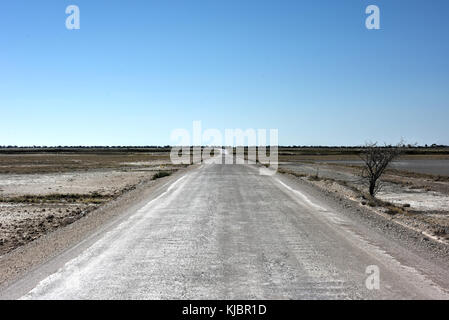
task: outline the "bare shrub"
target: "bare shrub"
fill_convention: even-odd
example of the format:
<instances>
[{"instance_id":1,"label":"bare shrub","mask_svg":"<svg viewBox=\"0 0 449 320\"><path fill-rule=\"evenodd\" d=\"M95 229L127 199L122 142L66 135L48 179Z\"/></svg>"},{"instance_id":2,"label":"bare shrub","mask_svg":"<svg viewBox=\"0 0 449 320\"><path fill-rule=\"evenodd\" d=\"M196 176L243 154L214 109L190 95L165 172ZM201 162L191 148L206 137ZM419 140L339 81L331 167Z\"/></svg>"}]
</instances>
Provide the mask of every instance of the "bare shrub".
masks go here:
<instances>
[{"instance_id":1,"label":"bare shrub","mask_svg":"<svg viewBox=\"0 0 449 320\"><path fill-rule=\"evenodd\" d=\"M382 186L380 179L391 162L403 152L404 146L403 141L394 146L378 146L377 142L374 143L367 143L364 148L360 156L364 164L362 168L362 177L367 183L370 195L374 197L381 188Z\"/></svg>"}]
</instances>

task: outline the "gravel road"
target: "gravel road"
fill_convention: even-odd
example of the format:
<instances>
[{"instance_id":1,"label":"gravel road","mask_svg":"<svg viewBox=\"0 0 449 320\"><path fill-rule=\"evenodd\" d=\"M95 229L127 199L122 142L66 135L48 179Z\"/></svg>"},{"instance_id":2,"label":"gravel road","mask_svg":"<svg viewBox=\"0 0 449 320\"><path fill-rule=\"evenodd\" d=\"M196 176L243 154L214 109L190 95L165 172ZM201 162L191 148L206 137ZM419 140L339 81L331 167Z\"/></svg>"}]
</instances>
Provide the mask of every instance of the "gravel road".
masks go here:
<instances>
[{"instance_id":1,"label":"gravel road","mask_svg":"<svg viewBox=\"0 0 449 320\"><path fill-rule=\"evenodd\" d=\"M364 223L350 214L336 201L288 177L280 175L268 176L259 175L259 168L254 165L233 165L203 164L196 169L188 171L167 186L164 191L148 199L143 207L123 215L94 237L54 258L0 292L0 298L47 299L406 299L449 299L449 268L443 263L437 263L409 247L391 240L381 230ZM366 271L379 270L379 289L366 286L367 278L376 279Z\"/></svg>"}]
</instances>

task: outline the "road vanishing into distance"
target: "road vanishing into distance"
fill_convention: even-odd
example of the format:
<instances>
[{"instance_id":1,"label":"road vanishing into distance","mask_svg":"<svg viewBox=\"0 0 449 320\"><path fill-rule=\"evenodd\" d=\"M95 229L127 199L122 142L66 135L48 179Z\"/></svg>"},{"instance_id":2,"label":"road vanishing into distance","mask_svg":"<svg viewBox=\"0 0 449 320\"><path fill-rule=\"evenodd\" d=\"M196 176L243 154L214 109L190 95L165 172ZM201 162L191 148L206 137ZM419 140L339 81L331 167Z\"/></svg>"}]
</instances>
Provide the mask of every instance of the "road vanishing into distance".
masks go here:
<instances>
[{"instance_id":1,"label":"road vanishing into distance","mask_svg":"<svg viewBox=\"0 0 449 320\"><path fill-rule=\"evenodd\" d=\"M257 165L237 165L204 164L177 176L170 177L163 191L155 195L139 210L129 213L95 236L84 250L69 250L64 253L64 263L57 257L15 283L3 292L2 298L43 299L404 299L448 299L449 277L448 269L432 263L413 251L389 239L378 230L362 223L336 205L337 201L327 199L312 187L282 175L260 175ZM370 272L379 269L379 290L375 286L375 273ZM61 265L56 269L51 269L56 260Z\"/></svg>"}]
</instances>

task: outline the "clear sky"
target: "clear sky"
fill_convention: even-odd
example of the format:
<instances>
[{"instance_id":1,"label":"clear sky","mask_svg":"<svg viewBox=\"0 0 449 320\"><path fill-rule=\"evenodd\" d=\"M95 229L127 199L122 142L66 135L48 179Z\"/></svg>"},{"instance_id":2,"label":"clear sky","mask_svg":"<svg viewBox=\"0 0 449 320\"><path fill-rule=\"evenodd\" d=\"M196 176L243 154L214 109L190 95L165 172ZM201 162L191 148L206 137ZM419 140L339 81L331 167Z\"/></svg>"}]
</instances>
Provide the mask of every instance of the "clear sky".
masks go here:
<instances>
[{"instance_id":1,"label":"clear sky","mask_svg":"<svg viewBox=\"0 0 449 320\"><path fill-rule=\"evenodd\" d=\"M0 145L170 145L170 132L178 127L192 130L192 121L201 120L203 128L278 129L280 145L358 145L369 140L392 143L404 138L409 142L449 144L449 0L290 0L178 0L107 1L93 0L0 1ZM67 30L65 8L72 4L78 5L81 12L81 30ZM371 4L379 6L381 13L381 30L367 30L365 8Z\"/></svg>"}]
</instances>

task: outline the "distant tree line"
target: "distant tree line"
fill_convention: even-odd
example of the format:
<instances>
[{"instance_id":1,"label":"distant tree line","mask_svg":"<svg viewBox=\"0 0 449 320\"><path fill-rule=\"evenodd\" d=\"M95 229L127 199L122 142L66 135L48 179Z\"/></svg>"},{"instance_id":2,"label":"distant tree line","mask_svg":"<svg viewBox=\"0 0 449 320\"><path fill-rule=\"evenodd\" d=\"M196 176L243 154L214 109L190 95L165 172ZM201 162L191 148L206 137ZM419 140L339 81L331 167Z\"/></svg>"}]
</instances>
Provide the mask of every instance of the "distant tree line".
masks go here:
<instances>
[{"instance_id":1,"label":"distant tree line","mask_svg":"<svg viewBox=\"0 0 449 320\"><path fill-rule=\"evenodd\" d=\"M48 153L70 153L83 152L96 153L131 152L137 153L142 152L169 152L171 148L170 146L54 146L50 147L46 146L0 146L0 153L41 153L39 152Z\"/></svg>"},{"instance_id":2,"label":"distant tree line","mask_svg":"<svg viewBox=\"0 0 449 320\"><path fill-rule=\"evenodd\" d=\"M131 148L136 149L152 149L164 148L168 148L172 147L168 145L164 146L81 146L83 145L77 146L24 146L9 145L5 146L0 146L1 149L15 148L16 149L127 149Z\"/></svg>"},{"instance_id":3,"label":"distant tree line","mask_svg":"<svg viewBox=\"0 0 449 320\"><path fill-rule=\"evenodd\" d=\"M0 146L0 154L43 153L74 153L78 152L99 153L121 153L126 152L133 153L156 152L170 152L171 145L159 146L71 146L20 146L8 145L6 146ZM336 155L340 154L353 155L359 155L365 151L366 146L279 146L278 151L279 156L298 155ZM430 146L422 146L406 145L401 149L403 154L449 154L449 146L434 144ZM377 147L381 149L395 147L390 145L386 145ZM219 149L222 146L214 146ZM249 148L246 145L245 149Z\"/></svg>"},{"instance_id":4,"label":"distant tree line","mask_svg":"<svg viewBox=\"0 0 449 320\"><path fill-rule=\"evenodd\" d=\"M0 149L164 149L171 148L171 145L159 146L155 145L141 146L83 146L82 145L76 146L26 146L6 145L2 146L0 144ZM298 145L290 145L286 146L279 146L279 148L288 149L362 149L366 147L362 145L360 146L328 146L318 145L314 146ZM430 145L424 144L426 145L406 145L405 147L413 149L428 148L449 148L449 145L444 145L434 144ZM392 147L392 145L385 145L385 147Z\"/></svg>"}]
</instances>

